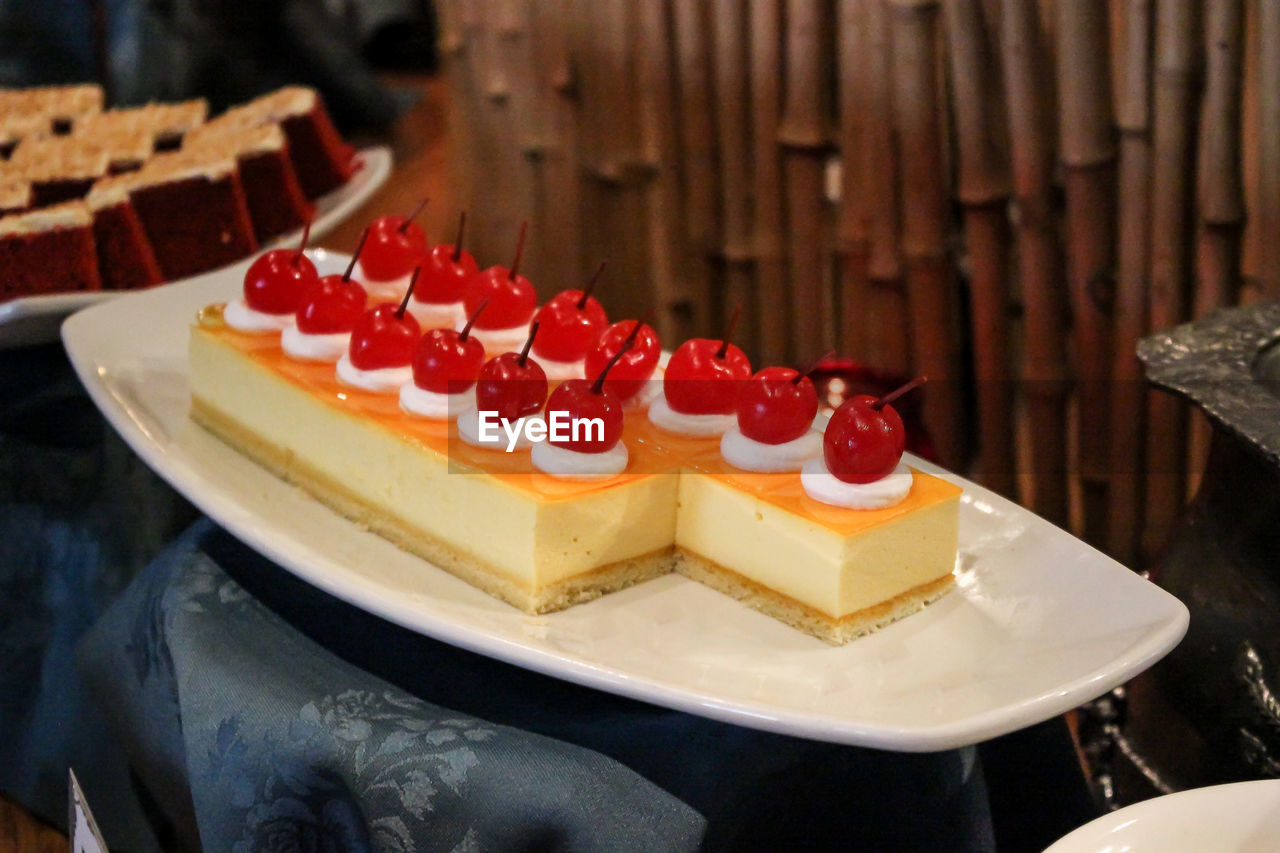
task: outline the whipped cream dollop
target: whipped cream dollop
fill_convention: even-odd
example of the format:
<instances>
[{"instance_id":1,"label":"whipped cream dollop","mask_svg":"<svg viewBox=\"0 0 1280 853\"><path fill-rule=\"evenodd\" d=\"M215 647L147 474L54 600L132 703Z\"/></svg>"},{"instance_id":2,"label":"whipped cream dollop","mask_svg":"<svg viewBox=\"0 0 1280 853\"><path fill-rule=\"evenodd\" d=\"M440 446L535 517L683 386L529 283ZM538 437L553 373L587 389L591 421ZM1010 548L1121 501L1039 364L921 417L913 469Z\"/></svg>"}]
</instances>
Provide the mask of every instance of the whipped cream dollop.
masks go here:
<instances>
[{"instance_id":1,"label":"whipped cream dollop","mask_svg":"<svg viewBox=\"0 0 1280 853\"><path fill-rule=\"evenodd\" d=\"M585 378L585 358L574 361L562 361L545 358L534 352L532 355L544 372L548 380L552 382Z\"/></svg>"},{"instance_id":2,"label":"whipped cream dollop","mask_svg":"<svg viewBox=\"0 0 1280 853\"><path fill-rule=\"evenodd\" d=\"M721 440L721 453L726 462L743 470L765 473L774 473L800 471L805 461L823 453L822 434L811 430L793 440L778 444L768 444L749 438L735 425L724 433Z\"/></svg>"},{"instance_id":3,"label":"whipped cream dollop","mask_svg":"<svg viewBox=\"0 0 1280 853\"><path fill-rule=\"evenodd\" d=\"M223 310L224 321L233 328L241 332L258 333L281 332L295 321L295 313L273 314L258 311L248 306L241 297L226 304Z\"/></svg>"},{"instance_id":4,"label":"whipped cream dollop","mask_svg":"<svg viewBox=\"0 0 1280 853\"><path fill-rule=\"evenodd\" d=\"M349 350L350 332L342 332L323 334L304 333L293 323L284 329L281 336L281 345L284 352L293 359L303 361L336 362Z\"/></svg>"},{"instance_id":5,"label":"whipped cream dollop","mask_svg":"<svg viewBox=\"0 0 1280 853\"><path fill-rule=\"evenodd\" d=\"M439 328L448 328L459 330L465 325L467 316L464 302L444 303L423 302L411 297L407 306L407 311L415 317L424 331Z\"/></svg>"},{"instance_id":6,"label":"whipped cream dollop","mask_svg":"<svg viewBox=\"0 0 1280 853\"><path fill-rule=\"evenodd\" d=\"M403 298L412 277L412 271L394 279L382 280L370 278L365 272L358 261L356 277L364 286L371 304L383 301L399 301Z\"/></svg>"},{"instance_id":7,"label":"whipped cream dollop","mask_svg":"<svg viewBox=\"0 0 1280 853\"><path fill-rule=\"evenodd\" d=\"M343 354L337 362L336 375L341 383L364 390L382 394L398 393L403 384L412 381L412 367L408 365L364 370L353 365L348 352Z\"/></svg>"},{"instance_id":8,"label":"whipped cream dollop","mask_svg":"<svg viewBox=\"0 0 1280 853\"><path fill-rule=\"evenodd\" d=\"M664 431L691 437L714 437L722 434L736 425L736 414L690 414L678 412L672 409L663 394L651 400L648 410L649 420L656 426Z\"/></svg>"},{"instance_id":9,"label":"whipped cream dollop","mask_svg":"<svg viewBox=\"0 0 1280 853\"><path fill-rule=\"evenodd\" d=\"M629 460L629 456L625 443L620 441L607 451L596 453L581 452L555 445L546 440L534 444L531 453L531 462L535 468L559 479L572 480L595 480L615 476L625 471Z\"/></svg>"},{"instance_id":10,"label":"whipped cream dollop","mask_svg":"<svg viewBox=\"0 0 1280 853\"><path fill-rule=\"evenodd\" d=\"M544 413L540 412L518 419L513 423L499 422L496 428L491 427L488 432L489 440L482 440L480 431L479 412L473 404L457 417L458 436L467 444L485 449L505 451L511 446L512 450L529 450L537 443L528 438L527 429L527 420L544 420ZM513 445L511 439L511 431L516 437Z\"/></svg>"},{"instance_id":11,"label":"whipped cream dollop","mask_svg":"<svg viewBox=\"0 0 1280 853\"><path fill-rule=\"evenodd\" d=\"M655 367L638 392L632 397L625 401L624 405L631 409L648 409L655 400L663 396L663 380L665 373L665 368L660 365Z\"/></svg>"},{"instance_id":12,"label":"whipped cream dollop","mask_svg":"<svg viewBox=\"0 0 1280 853\"><path fill-rule=\"evenodd\" d=\"M401 386L399 396L400 408L408 414L427 419L444 421L458 416L469 408L474 410L475 400L474 387L464 391L452 394L431 391L417 386L412 380Z\"/></svg>"},{"instance_id":13,"label":"whipped cream dollop","mask_svg":"<svg viewBox=\"0 0 1280 853\"><path fill-rule=\"evenodd\" d=\"M906 498L912 486L913 478L911 470L902 462L889 474L878 480L863 484L848 483L839 479L829 471L823 456L819 455L806 461L801 470L801 483L809 497L830 505L847 508L868 510L886 508L897 504Z\"/></svg>"},{"instance_id":14,"label":"whipped cream dollop","mask_svg":"<svg viewBox=\"0 0 1280 853\"><path fill-rule=\"evenodd\" d=\"M528 337L529 331L529 322L521 325L497 329L483 329L473 326L470 334L480 341L488 353L501 353L520 350Z\"/></svg>"}]
</instances>

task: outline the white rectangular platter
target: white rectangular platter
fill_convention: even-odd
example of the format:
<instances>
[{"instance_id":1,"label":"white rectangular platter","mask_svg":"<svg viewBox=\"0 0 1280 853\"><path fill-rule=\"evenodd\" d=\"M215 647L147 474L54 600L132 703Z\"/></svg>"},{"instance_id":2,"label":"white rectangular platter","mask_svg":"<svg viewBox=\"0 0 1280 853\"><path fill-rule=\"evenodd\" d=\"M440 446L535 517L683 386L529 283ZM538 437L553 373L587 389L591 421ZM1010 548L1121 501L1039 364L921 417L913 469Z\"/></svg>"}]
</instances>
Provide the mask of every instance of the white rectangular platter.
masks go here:
<instances>
[{"instance_id":1,"label":"white rectangular platter","mask_svg":"<svg viewBox=\"0 0 1280 853\"><path fill-rule=\"evenodd\" d=\"M1163 590L1042 519L991 492L916 459L912 463L964 486L956 590L926 610L841 648L832 648L683 577L665 577L547 617L525 615L358 527L224 445L189 420L186 351L189 325L200 306L236 297L241 285L237 271L129 295L86 309L67 320L62 335L73 364L97 406L137 453L174 487L235 535L301 578L351 604L425 635L527 668L606 691L746 726L820 740L903 751L931 751L977 742L1050 718L1105 692L1147 668L1177 644L1189 624L1187 608ZM314 252L321 273L343 267L346 257Z\"/></svg>"}]
</instances>

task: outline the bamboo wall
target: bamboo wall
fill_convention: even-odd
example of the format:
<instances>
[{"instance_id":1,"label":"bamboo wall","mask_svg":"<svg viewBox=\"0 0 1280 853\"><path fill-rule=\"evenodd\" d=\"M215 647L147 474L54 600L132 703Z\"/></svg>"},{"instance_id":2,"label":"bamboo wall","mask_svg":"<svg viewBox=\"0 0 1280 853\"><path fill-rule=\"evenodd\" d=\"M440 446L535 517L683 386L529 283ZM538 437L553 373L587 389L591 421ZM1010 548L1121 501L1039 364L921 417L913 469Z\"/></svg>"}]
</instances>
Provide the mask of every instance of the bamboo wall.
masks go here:
<instances>
[{"instance_id":1,"label":"bamboo wall","mask_svg":"<svg viewBox=\"0 0 1280 853\"><path fill-rule=\"evenodd\" d=\"M607 257L605 301L619 317L653 308L665 343L717 330L736 306L745 309L741 338L754 363L804 361L829 348L893 371L930 375L925 416L943 459L1138 567L1155 553L1193 483L1205 451L1207 428L1171 397L1145 392L1134 350L1137 338L1230 303L1280 297L1280 0L440 0L457 204L471 210L476 255L487 264L509 257L521 219L532 222L527 270L544 294L580 284Z\"/></svg>"}]
</instances>

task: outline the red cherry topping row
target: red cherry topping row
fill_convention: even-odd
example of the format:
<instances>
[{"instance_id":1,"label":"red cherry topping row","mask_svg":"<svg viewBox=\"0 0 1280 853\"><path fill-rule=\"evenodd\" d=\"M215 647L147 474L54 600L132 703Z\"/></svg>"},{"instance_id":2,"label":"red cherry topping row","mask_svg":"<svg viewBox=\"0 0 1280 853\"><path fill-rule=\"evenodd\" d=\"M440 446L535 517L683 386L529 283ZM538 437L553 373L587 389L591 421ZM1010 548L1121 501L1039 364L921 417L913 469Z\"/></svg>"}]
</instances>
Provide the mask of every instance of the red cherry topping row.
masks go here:
<instances>
[{"instance_id":1,"label":"red cherry topping row","mask_svg":"<svg viewBox=\"0 0 1280 853\"><path fill-rule=\"evenodd\" d=\"M880 399L865 394L856 396L846 401L835 411L825 431L823 445L825 462L829 471L841 481L858 484L872 482L887 476L897 467L905 448L905 429L898 413L889 403L926 381L923 375Z\"/></svg>"},{"instance_id":2,"label":"red cherry topping row","mask_svg":"<svg viewBox=\"0 0 1280 853\"><path fill-rule=\"evenodd\" d=\"M550 360L565 362L575 362L584 358L588 350L608 323L606 311L591 294L607 265L603 261L583 290L564 290L557 294L537 310L533 320L540 323L542 330L534 351L534 355Z\"/></svg>"}]
</instances>

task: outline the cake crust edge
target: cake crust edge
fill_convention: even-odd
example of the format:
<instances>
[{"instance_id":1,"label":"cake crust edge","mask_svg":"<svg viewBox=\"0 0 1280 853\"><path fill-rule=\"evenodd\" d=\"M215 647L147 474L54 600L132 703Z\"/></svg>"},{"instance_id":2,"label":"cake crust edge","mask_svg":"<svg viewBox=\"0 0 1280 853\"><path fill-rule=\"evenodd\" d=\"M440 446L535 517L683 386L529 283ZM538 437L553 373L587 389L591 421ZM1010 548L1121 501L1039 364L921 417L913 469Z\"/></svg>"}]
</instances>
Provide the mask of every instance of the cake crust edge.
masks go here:
<instances>
[{"instance_id":1,"label":"cake crust edge","mask_svg":"<svg viewBox=\"0 0 1280 853\"><path fill-rule=\"evenodd\" d=\"M833 617L759 584L738 573L683 547L676 547L676 572L704 584L792 627L835 646L840 646L915 613L944 596L954 585L954 576L952 572L908 590L888 600L840 617Z\"/></svg>"}]
</instances>

